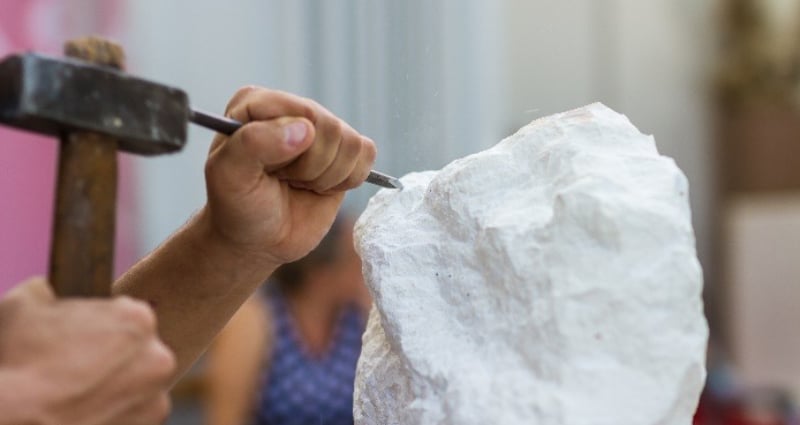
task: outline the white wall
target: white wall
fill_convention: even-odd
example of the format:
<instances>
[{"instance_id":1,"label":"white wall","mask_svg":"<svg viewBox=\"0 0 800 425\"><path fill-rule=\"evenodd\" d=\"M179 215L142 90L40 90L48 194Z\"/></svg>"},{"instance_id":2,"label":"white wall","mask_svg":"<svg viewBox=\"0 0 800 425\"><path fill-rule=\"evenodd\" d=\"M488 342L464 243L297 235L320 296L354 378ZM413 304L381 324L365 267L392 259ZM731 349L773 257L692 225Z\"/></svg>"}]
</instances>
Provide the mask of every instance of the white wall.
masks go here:
<instances>
[{"instance_id":1,"label":"white wall","mask_svg":"<svg viewBox=\"0 0 800 425\"><path fill-rule=\"evenodd\" d=\"M674 158L689 178L695 228L701 260L709 259L713 162L707 97L714 36L713 3L691 0L581 0L541 1L507 0L505 4L509 32L508 61L504 64L510 86L508 103L511 107L506 126L516 127L537 117L599 101L626 115L643 133L654 134L660 153Z\"/></svg>"},{"instance_id":2,"label":"white wall","mask_svg":"<svg viewBox=\"0 0 800 425\"><path fill-rule=\"evenodd\" d=\"M398 175L441 166L454 159L496 143L505 128L504 81L501 74L503 49L499 3L476 0L453 0L430 2L425 0L389 1L240 0L236 1L191 0L131 0L126 3L127 46L131 71L185 88L195 105L221 113L229 96L241 85L258 84L290 91L315 98L379 144L378 170ZM140 198L144 244L142 252L150 250L203 204L202 166L210 132L192 128L187 151L169 158L139 160ZM354 192L348 201L351 207L358 210L376 189L367 186Z\"/></svg>"},{"instance_id":3,"label":"white wall","mask_svg":"<svg viewBox=\"0 0 800 425\"><path fill-rule=\"evenodd\" d=\"M249 83L267 85L276 77L261 56L268 54L271 44L262 34L263 27L275 25L271 12L264 2L256 0L232 2L135 0L124 2L126 35L124 42L128 54L130 71L166 83L175 85L187 91L194 106L219 113L223 111L228 98L238 87ZM141 159L135 159L137 165L141 240L140 255L149 251L176 229L205 202L205 191L203 183L203 165L209 143L214 134L191 125L188 144L184 151L176 155Z\"/></svg>"}]
</instances>

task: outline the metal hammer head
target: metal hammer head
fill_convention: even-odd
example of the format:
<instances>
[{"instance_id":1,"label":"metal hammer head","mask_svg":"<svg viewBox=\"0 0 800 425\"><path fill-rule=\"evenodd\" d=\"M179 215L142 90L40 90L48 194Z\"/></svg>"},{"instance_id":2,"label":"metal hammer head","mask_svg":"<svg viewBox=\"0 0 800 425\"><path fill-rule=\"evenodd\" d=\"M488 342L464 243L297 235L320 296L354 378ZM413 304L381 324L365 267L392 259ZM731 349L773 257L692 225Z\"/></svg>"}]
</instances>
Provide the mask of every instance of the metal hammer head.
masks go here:
<instances>
[{"instance_id":1,"label":"metal hammer head","mask_svg":"<svg viewBox=\"0 0 800 425\"><path fill-rule=\"evenodd\" d=\"M6 57L0 64L0 123L44 134L57 135L70 131L83 130L107 134L119 140L120 150L146 155L153 155L180 150L185 145L189 112L188 96L181 90L134 77L116 70L73 59L56 58L30 53Z\"/></svg>"}]
</instances>

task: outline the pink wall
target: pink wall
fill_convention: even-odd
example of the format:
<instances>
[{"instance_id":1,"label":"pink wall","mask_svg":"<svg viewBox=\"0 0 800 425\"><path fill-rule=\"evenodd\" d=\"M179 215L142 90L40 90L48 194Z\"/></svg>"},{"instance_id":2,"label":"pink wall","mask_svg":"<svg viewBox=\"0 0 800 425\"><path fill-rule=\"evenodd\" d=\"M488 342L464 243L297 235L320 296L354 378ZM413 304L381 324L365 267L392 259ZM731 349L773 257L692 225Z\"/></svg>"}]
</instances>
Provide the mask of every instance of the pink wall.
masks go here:
<instances>
[{"instance_id":1,"label":"pink wall","mask_svg":"<svg viewBox=\"0 0 800 425\"><path fill-rule=\"evenodd\" d=\"M0 294L28 276L46 274L48 261L57 147L57 140L0 127ZM0 56L19 51L34 50L50 54L60 54L61 44L76 27L66 12L70 6L63 0L0 0ZM119 197L117 258L118 272L131 264L135 254L135 209L133 204L132 167L128 159L122 158ZM117 2L103 2L95 12L103 27L94 30L106 34L114 30L116 8L108 6ZM82 13L91 13L83 9Z\"/></svg>"},{"instance_id":2,"label":"pink wall","mask_svg":"<svg viewBox=\"0 0 800 425\"><path fill-rule=\"evenodd\" d=\"M51 140L0 128L0 293L5 291L12 284L30 275L42 275L46 272L51 216L55 158L55 143Z\"/></svg>"}]
</instances>

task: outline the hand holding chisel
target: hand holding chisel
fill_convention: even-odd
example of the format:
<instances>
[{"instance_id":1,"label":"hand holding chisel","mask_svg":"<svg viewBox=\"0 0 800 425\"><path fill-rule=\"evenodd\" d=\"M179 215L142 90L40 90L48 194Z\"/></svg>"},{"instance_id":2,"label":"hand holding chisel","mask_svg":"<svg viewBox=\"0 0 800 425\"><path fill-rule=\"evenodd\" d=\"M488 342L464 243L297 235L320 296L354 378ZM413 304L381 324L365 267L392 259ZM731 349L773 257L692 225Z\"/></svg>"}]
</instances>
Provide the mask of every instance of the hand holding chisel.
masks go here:
<instances>
[{"instance_id":1,"label":"hand holding chisel","mask_svg":"<svg viewBox=\"0 0 800 425\"><path fill-rule=\"evenodd\" d=\"M226 135L231 135L241 127L242 123L233 119L193 109L190 110L189 120L194 123L201 126ZM366 182L383 187L387 188L402 189L402 183L397 178L372 170L368 176Z\"/></svg>"}]
</instances>

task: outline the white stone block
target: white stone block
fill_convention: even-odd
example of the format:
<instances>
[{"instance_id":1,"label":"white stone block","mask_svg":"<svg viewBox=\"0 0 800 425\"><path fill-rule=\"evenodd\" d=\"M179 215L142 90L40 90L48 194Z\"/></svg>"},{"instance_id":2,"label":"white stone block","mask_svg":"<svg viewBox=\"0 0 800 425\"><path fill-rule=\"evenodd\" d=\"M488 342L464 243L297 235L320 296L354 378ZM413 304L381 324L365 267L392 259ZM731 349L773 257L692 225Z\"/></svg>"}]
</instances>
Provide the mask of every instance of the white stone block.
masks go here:
<instances>
[{"instance_id":1,"label":"white stone block","mask_svg":"<svg viewBox=\"0 0 800 425\"><path fill-rule=\"evenodd\" d=\"M403 177L404 191L384 190L374 196L356 226L357 247L363 259L365 277L375 300L357 370L354 413L357 424L689 425L705 379L704 359L708 332L701 300L702 279L691 222L686 178L671 159L658 154L652 137L641 134L625 117L598 103L538 120L488 150L455 161L438 172L413 173Z\"/></svg>"}]
</instances>

